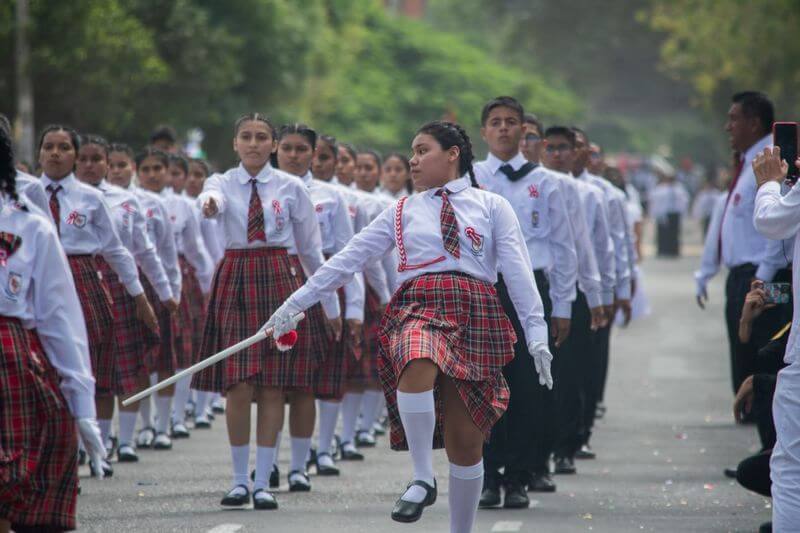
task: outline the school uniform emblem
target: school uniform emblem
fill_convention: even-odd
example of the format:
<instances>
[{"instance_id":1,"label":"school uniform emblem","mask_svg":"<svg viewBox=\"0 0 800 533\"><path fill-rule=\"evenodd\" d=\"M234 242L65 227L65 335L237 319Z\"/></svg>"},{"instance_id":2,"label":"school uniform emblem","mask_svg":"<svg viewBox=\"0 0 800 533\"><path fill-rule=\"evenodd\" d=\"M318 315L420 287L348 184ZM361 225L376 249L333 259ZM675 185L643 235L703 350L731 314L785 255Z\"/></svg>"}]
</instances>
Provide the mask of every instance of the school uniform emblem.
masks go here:
<instances>
[{"instance_id":1,"label":"school uniform emblem","mask_svg":"<svg viewBox=\"0 0 800 533\"><path fill-rule=\"evenodd\" d=\"M538 198L540 194L535 184L531 184L528 188L530 198Z\"/></svg>"},{"instance_id":2,"label":"school uniform emblem","mask_svg":"<svg viewBox=\"0 0 800 533\"><path fill-rule=\"evenodd\" d=\"M734 196L733 200L734 206L738 206L740 204L741 200L741 195L740 193L736 193Z\"/></svg>"},{"instance_id":3,"label":"school uniform emblem","mask_svg":"<svg viewBox=\"0 0 800 533\"><path fill-rule=\"evenodd\" d=\"M6 266L8 258L12 256L20 247L22 240L19 236L6 232L0 232L0 266Z\"/></svg>"},{"instance_id":4,"label":"school uniform emblem","mask_svg":"<svg viewBox=\"0 0 800 533\"><path fill-rule=\"evenodd\" d=\"M482 256L484 247L484 237L480 234L472 227L466 227L465 232L466 236L470 239L471 243L470 249L474 256Z\"/></svg>"},{"instance_id":5,"label":"school uniform emblem","mask_svg":"<svg viewBox=\"0 0 800 533\"><path fill-rule=\"evenodd\" d=\"M355 219L357 215L357 211L356 207L352 206L348 206L348 211L350 215L351 218Z\"/></svg>"},{"instance_id":6,"label":"school uniform emblem","mask_svg":"<svg viewBox=\"0 0 800 533\"><path fill-rule=\"evenodd\" d=\"M317 204L315 207L315 209L316 213L320 214L323 212L323 208L324 209L322 204Z\"/></svg>"},{"instance_id":7,"label":"school uniform emblem","mask_svg":"<svg viewBox=\"0 0 800 533\"><path fill-rule=\"evenodd\" d=\"M539 226L540 215L538 210L534 210L531 216L531 220L533 228L538 228Z\"/></svg>"},{"instance_id":8,"label":"school uniform emblem","mask_svg":"<svg viewBox=\"0 0 800 533\"><path fill-rule=\"evenodd\" d=\"M146 211L146 218L153 218L155 214L153 209L152 208L148 208Z\"/></svg>"},{"instance_id":9,"label":"school uniform emblem","mask_svg":"<svg viewBox=\"0 0 800 533\"><path fill-rule=\"evenodd\" d=\"M9 272L7 283L5 289L5 293L8 298L13 300L17 300L22 288L22 275L18 273L14 272Z\"/></svg>"},{"instance_id":10,"label":"school uniform emblem","mask_svg":"<svg viewBox=\"0 0 800 533\"><path fill-rule=\"evenodd\" d=\"M278 233L282 232L285 226L285 219L283 215L283 211L279 201L273 199L272 204L273 213L275 217L275 226Z\"/></svg>"},{"instance_id":11,"label":"school uniform emblem","mask_svg":"<svg viewBox=\"0 0 800 533\"><path fill-rule=\"evenodd\" d=\"M85 227L87 220L87 216L77 211L72 211L68 216L66 220L66 224L73 225L78 228L82 228Z\"/></svg>"}]
</instances>

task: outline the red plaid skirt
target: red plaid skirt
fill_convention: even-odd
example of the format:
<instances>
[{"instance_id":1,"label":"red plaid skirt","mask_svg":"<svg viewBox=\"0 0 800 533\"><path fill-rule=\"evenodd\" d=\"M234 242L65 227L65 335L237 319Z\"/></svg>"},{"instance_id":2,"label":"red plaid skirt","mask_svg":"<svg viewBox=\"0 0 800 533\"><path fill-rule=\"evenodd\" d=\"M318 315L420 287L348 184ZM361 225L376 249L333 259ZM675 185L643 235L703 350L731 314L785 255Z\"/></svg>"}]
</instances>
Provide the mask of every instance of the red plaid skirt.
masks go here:
<instances>
[{"instance_id":1,"label":"red plaid skirt","mask_svg":"<svg viewBox=\"0 0 800 533\"><path fill-rule=\"evenodd\" d=\"M324 400L339 400L343 397L348 374L351 367L360 364L360 346L356 346L352 339L347 323L343 317L343 323L341 340L337 343L331 343L325 359L319 364L315 376L314 390L316 398ZM344 318L345 305L344 289L340 288L337 292L341 311Z\"/></svg>"},{"instance_id":2,"label":"red plaid skirt","mask_svg":"<svg viewBox=\"0 0 800 533\"><path fill-rule=\"evenodd\" d=\"M205 307L203 294L195 270L182 254L179 258L182 278L181 300L176 319L178 326L176 334L176 352L178 368L184 369L197 362L197 355L202 339L205 314Z\"/></svg>"},{"instance_id":3,"label":"red plaid skirt","mask_svg":"<svg viewBox=\"0 0 800 533\"><path fill-rule=\"evenodd\" d=\"M114 324L113 301L108 287L101 274L98 262L94 256L88 255L73 255L68 258L85 321L88 337L89 348L92 368L96 382L96 395L108 395L113 392L114 384Z\"/></svg>"},{"instance_id":4,"label":"red plaid skirt","mask_svg":"<svg viewBox=\"0 0 800 533\"><path fill-rule=\"evenodd\" d=\"M378 387L380 378L378 371L379 343L379 331L382 317L385 309L381 305L377 293L367 284L365 294L365 320L363 326L363 341L361 347L361 355L359 360L348 368L348 384L360 387Z\"/></svg>"},{"instance_id":5,"label":"red plaid skirt","mask_svg":"<svg viewBox=\"0 0 800 533\"><path fill-rule=\"evenodd\" d=\"M407 281L394 295L381 323L379 371L388 409L391 426L391 448L397 450L407 450L407 445L396 402L396 391L399 378L406 365L414 359L430 359L437 365L442 373L452 379L475 424L488 439L491 428L508 407L509 390L501 369L514 358L513 346L516 339L512 325L503 310L493 286L462 273L448 272L422 275ZM434 439L434 448L443 448L443 404L435 386L437 421Z\"/></svg>"},{"instance_id":6,"label":"red plaid skirt","mask_svg":"<svg viewBox=\"0 0 800 533\"><path fill-rule=\"evenodd\" d=\"M115 394L124 396L139 390L139 376L148 374L156 368L148 366L149 361L146 355L152 351L160 342L160 337L149 330L136 316L136 308L134 300L129 294L113 270L103 258L98 257L97 261L104 280L109 288L114 303L113 352L115 357L113 389Z\"/></svg>"},{"instance_id":7,"label":"red plaid skirt","mask_svg":"<svg viewBox=\"0 0 800 533\"><path fill-rule=\"evenodd\" d=\"M11 521L13 530L53 531L70 530L76 528L77 476L77 427L58 386L58 378L43 349L35 332L25 330L17 319L0 317L0 516Z\"/></svg>"},{"instance_id":8,"label":"red plaid skirt","mask_svg":"<svg viewBox=\"0 0 800 533\"><path fill-rule=\"evenodd\" d=\"M160 300L155 290L147 278L140 273L140 278L147 297L156 315L158 321L160 336L160 342L149 350L144 359L144 365L151 372L159 372L173 374L178 370L176 352L175 341L177 326L177 320L175 315L170 313Z\"/></svg>"},{"instance_id":9,"label":"red plaid skirt","mask_svg":"<svg viewBox=\"0 0 800 533\"><path fill-rule=\"evenodd\" d=\"M199 357L205 358L255 334L266 322L274 311L300 286L302 269L294 265L285 248L258 248L252 249L227 250L214 275ZM312 391L314 373L321 358L326 340L311 312L307 312L307 318L298 325L298 341L292 349L286 352L279 352L271 339L258 343L194 375L191 387L197 390L224 392L233 385L244 382L260 387L272 387L290 390Z\"/></svg>"}]
</instances>

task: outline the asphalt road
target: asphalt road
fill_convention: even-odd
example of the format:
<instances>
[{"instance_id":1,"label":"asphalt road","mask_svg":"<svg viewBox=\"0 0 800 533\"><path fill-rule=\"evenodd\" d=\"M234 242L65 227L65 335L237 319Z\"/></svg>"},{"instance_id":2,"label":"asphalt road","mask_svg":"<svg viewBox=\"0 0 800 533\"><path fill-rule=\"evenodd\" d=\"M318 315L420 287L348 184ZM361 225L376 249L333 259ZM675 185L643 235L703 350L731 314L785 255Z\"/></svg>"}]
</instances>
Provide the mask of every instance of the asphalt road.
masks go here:
<instances>
[{"instance_id":1,"label":"asphalt road","mask_svg":"<svg viewBox=\"0 0 800 533\"><path fill-rule=\"evenodd\" d=\"M607 396L608 414L597 426L593 443L598 460L578 462L578 476L557 476L558 492L546 495L532 494L532 506L526 510L479 511L475 532L584 532L653 531L664 532L755 531L760 523L769 519L770 501L743 490L722 475L722 470L758 448L754 427L733 424L727 350L724 333L722 275L710 287L711 303L704 313L693 304L692 272L697 265L698 239L690 229L685 258L678 260L647 259L643 265L645 290L654 309L651 315L613 332L611 368ZM277 496L281 508L275 512L221 509L217 503L230 483L230 464L224 421L218 419L211 431L195 431L190 439L176 442L173 452L141 451L141 463L117 465L114 478L101 481L83 478L78 510L80 530L114 532L210 531L216 533L263 531L279 533L316 531L383 532L448 532L447 463L442 451L435 454L436 469L440 483L440 500L414 525L393 524L388 513L408 480L411 468L407 454L390 451L384 438L362 464L344 463L342 478L312 478L313 491L305 494L289 494L284 485ZM288 446L283 446L282 473L288 470Z\"/></svg>"}]
</instances>

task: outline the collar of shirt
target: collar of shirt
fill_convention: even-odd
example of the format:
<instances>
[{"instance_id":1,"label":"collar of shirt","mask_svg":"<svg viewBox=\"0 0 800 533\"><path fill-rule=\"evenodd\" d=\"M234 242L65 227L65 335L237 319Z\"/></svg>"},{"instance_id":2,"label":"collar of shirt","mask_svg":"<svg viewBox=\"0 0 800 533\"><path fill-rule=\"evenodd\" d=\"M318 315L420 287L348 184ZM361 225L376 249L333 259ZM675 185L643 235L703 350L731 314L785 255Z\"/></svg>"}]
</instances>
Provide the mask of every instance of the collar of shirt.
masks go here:
<instances>
[{"instance_id":1,"label":"collar of shirt","mask_svg":"<svg viewBox=\"0 0 800 533\"><path fill-rule=\"evenodd\" d=\"M309 170L302 176L300 176L300 178L308 188L312 185L313 176L310 170Z\"/></svg>"},{"instance_id":2,"label":"collar of shirt","mask_svg":"<svg viewBox=\"0 0 800 533\"><path fill-rule=\"evenodd\" d=\"M513 158L508 161L503 161L490 152L486 161L493 176L498 174L500 167L506 164L510 164L515 171L519 170L527 161L520 151Z\"/></svg>"},{"instance_id":3,"label":"collar of shirt","mask_svg":"<svg viewBox=\"0 0 800 533\"><path fill-rule=\"evenodd\" d=\"M749 148L744 154L743 163L744 161L744 168L746 168L754 159L758 153L762 152L765 148L772 145L772 135L768 134L761 139Z\"/></svg>"},{"instance_id":4,"label":"collar of shirt","mask_svg":"<svg viewBox=\"0 0 800 533\"><path fill-rule=\"evenodd\" d=\"M433 188L429 189L424 193L430 198L434 197L437 191L443 188L447 191L448 195L452 195L464 190L471 186L468 178L463 177L449 182L443 187L439 188Z\"/></svg>"},{"instance_id":5,"label":"collar of shirt","mask_svg":"<svg viewBox=\"0 0 800 533\"><path fill-rule=\"evenodd\" d=\"M263 167L256 176L251 176L241 163L237 168L237 178L240 184L247 185L252 178L254 178L260 183L265 183L272 177L273 173L272 167L268 164Z\"/></svg>"},{"instance_id":6,"label":"collar of shirt","mask_svg":"<svg viewBox=\"0 0 800 533\"><path fill-rule=\"evenodd\" d=\"M43 187L47 190L47 187L52 184L58 186L60 185L65 192L69 192L76 187L78 183L77 179L73 173L70 174L58 181L52 179L45 174L42 174L41 178Z\"/></svg>"}]
</instances>

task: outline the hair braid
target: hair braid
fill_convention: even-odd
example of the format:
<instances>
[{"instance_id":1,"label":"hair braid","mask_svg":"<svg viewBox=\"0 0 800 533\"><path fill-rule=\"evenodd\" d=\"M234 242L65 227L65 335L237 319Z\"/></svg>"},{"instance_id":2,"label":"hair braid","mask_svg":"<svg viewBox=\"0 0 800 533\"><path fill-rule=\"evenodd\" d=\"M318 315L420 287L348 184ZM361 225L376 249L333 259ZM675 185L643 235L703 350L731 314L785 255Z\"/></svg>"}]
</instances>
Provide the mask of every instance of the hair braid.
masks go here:
<instances>
[{"instance_id":1,"label":"hair braid","mask_svg":"<svg viewBox=\"0 0 800 533\"><path fill-rule=\"evenodd\" d=\"M17 172L14 163L14 155L13 148L9 132L0 127L0 190L15 201L19 200L16 189L16 178Z\"/></svg>"}]
</instances>

